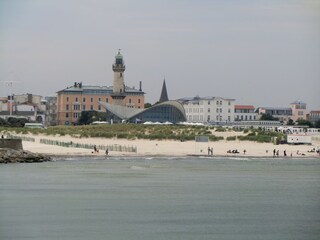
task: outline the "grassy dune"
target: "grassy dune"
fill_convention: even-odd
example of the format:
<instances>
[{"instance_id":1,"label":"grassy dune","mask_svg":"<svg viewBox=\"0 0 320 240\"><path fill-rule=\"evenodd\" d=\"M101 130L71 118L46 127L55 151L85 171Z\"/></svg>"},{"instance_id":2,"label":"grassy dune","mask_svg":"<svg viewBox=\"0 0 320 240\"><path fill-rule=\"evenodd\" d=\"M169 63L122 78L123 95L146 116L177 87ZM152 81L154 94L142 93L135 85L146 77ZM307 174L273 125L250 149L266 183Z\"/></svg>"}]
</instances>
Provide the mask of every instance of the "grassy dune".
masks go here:
<instances>
[{"instance_id":1,"label":"grassy dune","mask_svg":"<svg viewBox=\"0 0 320 240\"><path fill-rule=\"evenodd\" d=\"M273 137L284 138L284 134L273 132L266 132L259 130L245 130L242 136L232 136L232 131L234 130L220 127L196 126L172 125L152 125L130 124L115 124L111 125L94 125L72 126L56 126L45 129L17 128L0 128L0 132L4 134L7 132L14 132L18 134L26 134L30 133L35 135L39 134L52 135L57 135L61 136L68 135L79 138L96 138L94 137L107 138L138 139L163 140L174 140L183 141L194 140L196 136L208 136L211 141L227 140L229 141L240 140L245 140L261 142L270 142ZM228 137L221 136L221 132L228 132Z\"/></svg>"}]
</instances>

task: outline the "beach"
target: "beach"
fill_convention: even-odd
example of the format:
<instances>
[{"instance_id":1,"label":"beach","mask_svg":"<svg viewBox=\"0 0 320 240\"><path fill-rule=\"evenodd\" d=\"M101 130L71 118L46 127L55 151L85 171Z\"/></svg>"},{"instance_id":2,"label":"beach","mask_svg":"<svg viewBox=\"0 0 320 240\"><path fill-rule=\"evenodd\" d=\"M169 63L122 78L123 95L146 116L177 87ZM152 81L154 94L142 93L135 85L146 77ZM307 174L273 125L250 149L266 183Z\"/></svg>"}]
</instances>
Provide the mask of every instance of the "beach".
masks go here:
<instances>
[{"instance_id":1,"label":"beach","mask_svg":"<svg viewBox=\"0 0 320 240\"><path fill-rule=\"evenodd\" d=\"M151 140L137 139L133 140L121 139L91 138L79 138L68 136L58 136L36 135L29 134L20 136L35 138L35 142L23 141L23 148L28 151L56 156L101 156L106 155L105 149L99 149L99 145L106 146L118 146L124 148L132 148L137 150L133 152L108 149L108 156L185 156L189 155L210 156L238 156L261 157L273 157L274 151L279 152L279 157L284 157L285 150L287 157L320 157L316 152L309 152L313 149L318 149L320 146L320 142L313 142L312 145L289 145L287 144L275 145L271 143L260 143L248 141L225 141L227 140L205 142L162 140ZM58 141L69 142L75 144L87 144L96 145L98 152L93 149L89 149L77 147L65 147L40 143L40 139L46 139L54 141ZM226 138L231 133L219 133ZM227 153L236 149L240 153ZM208 148L214 151L208 153Z\"/></svg>"}]
</instances>

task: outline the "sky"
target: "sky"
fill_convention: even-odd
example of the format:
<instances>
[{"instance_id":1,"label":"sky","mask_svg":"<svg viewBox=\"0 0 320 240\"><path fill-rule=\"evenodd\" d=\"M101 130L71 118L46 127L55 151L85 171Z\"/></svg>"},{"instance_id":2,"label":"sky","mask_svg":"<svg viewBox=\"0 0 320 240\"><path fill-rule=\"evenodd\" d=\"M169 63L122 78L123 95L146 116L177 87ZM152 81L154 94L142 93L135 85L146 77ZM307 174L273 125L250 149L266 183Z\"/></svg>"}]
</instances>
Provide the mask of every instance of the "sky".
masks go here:
<instances>
[{"instance_id":1,"label":"sky","mask_svg":"<svg viewBox=\"0 0 320 240\"><path fill-rule=\"evenodd\" d=\"M288 107L290 103L299 100L306 102L308 110L320 110L320 1L314 0L134 0L0 0L0 95L30 93L46 96L53 96L58 91L70 86L75 82L81 82L85 85L108 86L113 85L113 76L112 65L117 52L120 48L126 65L124 80L127 86L139 88L140 80L145 94L145 102L154 103L159 99L164 78L170 100L186 97L207 96L231 98L236 100L235 104L249 104L258 107Z\"/></svg>"}]
</instances>

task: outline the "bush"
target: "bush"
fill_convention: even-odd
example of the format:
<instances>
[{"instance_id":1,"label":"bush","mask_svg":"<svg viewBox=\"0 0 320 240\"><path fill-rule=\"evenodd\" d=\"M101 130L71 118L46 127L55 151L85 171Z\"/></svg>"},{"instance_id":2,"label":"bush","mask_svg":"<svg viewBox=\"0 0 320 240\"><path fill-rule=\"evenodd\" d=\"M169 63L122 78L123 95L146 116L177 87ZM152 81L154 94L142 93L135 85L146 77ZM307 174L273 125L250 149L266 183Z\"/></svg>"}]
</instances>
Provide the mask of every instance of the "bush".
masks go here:
<instances>
[{"instance_id":1,"label":"bush","mask_svg":"<svg viewBox=\"0 0 320 240\"><path fill-rule=\"evenodd\" d=\"M217 141L224 140L224 137L220 136L216 136L212 135L210 137L209 135L209 140L212 141Z\"/></svg>"},{"instance_id":2,"label":"bush","mask_svg":"<svg viewBox=\"0 0 320 240\"><path fill-rule=\"evenodd\" d=\"M235 136L230 136L225 139L228 141L234 141L238 138Z\"/></svg>"}]
</instances>

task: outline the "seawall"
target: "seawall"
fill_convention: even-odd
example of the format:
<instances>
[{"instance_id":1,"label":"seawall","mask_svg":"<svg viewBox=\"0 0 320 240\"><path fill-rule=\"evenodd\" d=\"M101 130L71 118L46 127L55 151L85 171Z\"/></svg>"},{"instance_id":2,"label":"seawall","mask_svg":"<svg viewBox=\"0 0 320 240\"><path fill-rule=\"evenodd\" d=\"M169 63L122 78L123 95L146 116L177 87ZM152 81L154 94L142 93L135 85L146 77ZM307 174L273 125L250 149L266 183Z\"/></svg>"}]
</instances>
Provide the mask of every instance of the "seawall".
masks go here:
<instances>
[{"instance_id":1,"label":"seawall","mask_svg":"<svg viewBox=\"0 0 320 240\"><path fill-rule=\"evenodd\" d=\"M0 138L0 148L7 148L17 150L23 150L22 141L21 139L14 139L4 138Z\"/></svg>"}]
</instances>

